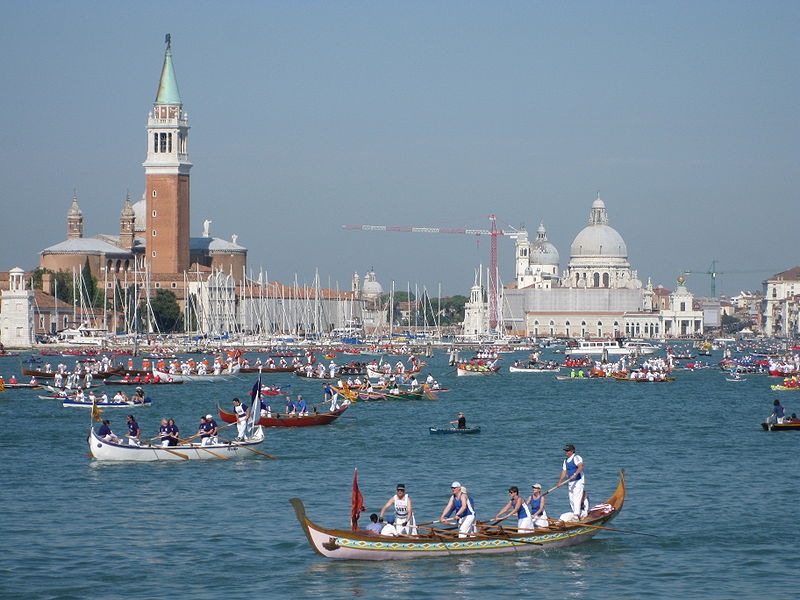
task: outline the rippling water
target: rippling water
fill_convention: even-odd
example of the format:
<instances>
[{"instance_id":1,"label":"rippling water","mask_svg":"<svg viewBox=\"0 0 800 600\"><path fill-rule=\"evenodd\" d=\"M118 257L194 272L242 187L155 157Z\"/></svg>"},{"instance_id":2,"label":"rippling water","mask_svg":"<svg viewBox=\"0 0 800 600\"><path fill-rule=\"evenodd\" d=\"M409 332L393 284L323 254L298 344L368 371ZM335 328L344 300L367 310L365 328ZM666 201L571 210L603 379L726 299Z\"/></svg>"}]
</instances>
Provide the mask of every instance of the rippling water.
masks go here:
<instances>
[{"instance_id":1,"label":"rippling water","mask_svg":"<svg viewBox=\"0 0 800 600\"><path fill-rule=\"evenodd\" d=\"M262 448L280 459L132 464L97 463L87 457L88 412L39 399L30 390L0 393L2 481L0 496L4 550L0 556L0 598L68 599L73 598L398 598L478 598L534 595L538 598L784 598L796 595L797 450L800 437L792 432L764 433L758 424L771 410L772 400L779 397L790 412L800 412L800 393L770 391L771 378L750 374L746 383L727 383L719 370L679 372L674 383L653 385L607 381L557 381L548 374L507 374L483 378L455 378L440 354L429 367L443 385L454 387L438 401L358 403L332 426L290 430L269 430ZM378 511L399 482L405 483L420 521L438 518L454 478L468 486L476 501L479 519L492 517L507 500L507 486L516 485L527 492L535 480L550 488L559 476L564 443L574 443L586 462L587 488L593 503L605 500L614 490L619 469L625 468L628 493L624 509L612 524L616 528L651 533L659 537L604 532L586 544L566 549L496 555L383 562L338 562L313 553L287 500L300 496L311 518L323 525L348 528L352 469L358 466L360 487L369 512ZM174 417L184 434L195 432L200 416L247 393L255 376L241 376L241 380L222 384L193 384L149 389L154 405L135 412L144 434L154 435L161 417ZM430 436L426 428L451 421L459 410L484 430L476 436ZM287 384L313 402L321 399L320 385L277 373L267 382ZM569 509L564 489L550 495L548 511L555 516ZM117 434L125 431L125 408L106 411ZM0 375L20 374L17 360L0 358Z\"/></svg>"}]
</instances>

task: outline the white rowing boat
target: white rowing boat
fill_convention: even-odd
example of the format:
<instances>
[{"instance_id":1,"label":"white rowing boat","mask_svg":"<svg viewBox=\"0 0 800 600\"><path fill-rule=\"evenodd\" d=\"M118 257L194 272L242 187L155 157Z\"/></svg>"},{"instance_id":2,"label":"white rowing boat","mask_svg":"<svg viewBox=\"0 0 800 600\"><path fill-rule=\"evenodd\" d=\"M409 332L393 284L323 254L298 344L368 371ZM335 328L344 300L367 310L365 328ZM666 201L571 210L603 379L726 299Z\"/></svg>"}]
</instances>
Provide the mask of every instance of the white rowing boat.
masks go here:
<instances>
[{"instance_id":1,"label":"white rowing boat","mask_svg":"<svg viewBox=\"0 0 800 600\"><path fill-rule=\"evenodd\" d=\"M240 366L236 365L225 369L219 375L211 374L205 374L201 375L195 374L171 374L153 369L153 374L166 381L179 382L214 382L227 381L233 378L239 372Z\"/></svg>"},{"instance_id":2,"label":"white rowing boat","mask_svg":"<svg viewBox=\"0 0 800 600\"><path fill-rule=\"evenodd\" d=\"M197 443L165 447L156 444L151 445L143 444L139 446L105 441L99 437L93 427L87 439L90 453L95 459L103 461L132 461L141 462L187 460L200 460L219 459L221 455L227 458L241 458L254 456L260 453L247 448L261 444L264 440L263 428L257 427L253 436L241 442L220 443L203 446Z\"/></svg>"}]
</instances>

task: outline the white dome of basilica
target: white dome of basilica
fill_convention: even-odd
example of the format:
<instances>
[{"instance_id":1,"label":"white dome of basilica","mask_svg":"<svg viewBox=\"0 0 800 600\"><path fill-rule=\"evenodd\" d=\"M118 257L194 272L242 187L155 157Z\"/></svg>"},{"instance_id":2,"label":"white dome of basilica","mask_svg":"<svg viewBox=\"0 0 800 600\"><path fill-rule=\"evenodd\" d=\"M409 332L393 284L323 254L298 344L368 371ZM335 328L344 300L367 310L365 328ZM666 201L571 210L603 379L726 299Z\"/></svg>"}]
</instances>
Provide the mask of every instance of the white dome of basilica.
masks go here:
<instances>
[{"instance_id":1,"label":"white dome of basilica","mask_svg":"<svg viewBox=\"0 0 800 600\"><path fill-rule=\"evenodd\" d=\"M555 246L547 240L545 227L541 222L537 231L537 239L530 244L530 265L537 265L558 266L560 261L560 256Z\"/></svg>"},{"instance_id":2,"label":"white dome of basilica","mask_svg":"<svg viewBox=\"0 0 800 600\"><path fill-rule=\"evenodd\" d=\"M572 243L570 252L571 258L582 257L627 259L627 247L621 235L609 225L604 202L598 197L592 204L590 224L579 232Z\"/></svg>"}]
</instances>

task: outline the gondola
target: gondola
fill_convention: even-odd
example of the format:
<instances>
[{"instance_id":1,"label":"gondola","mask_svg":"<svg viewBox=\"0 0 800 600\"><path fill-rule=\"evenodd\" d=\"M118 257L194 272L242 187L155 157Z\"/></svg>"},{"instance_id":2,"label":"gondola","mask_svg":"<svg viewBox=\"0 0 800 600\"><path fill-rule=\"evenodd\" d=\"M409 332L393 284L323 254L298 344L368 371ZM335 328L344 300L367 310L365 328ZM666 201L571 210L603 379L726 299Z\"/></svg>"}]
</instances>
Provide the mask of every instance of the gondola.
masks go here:
<instances>
[{"instance_id":1,"label":"gondola","mask_svg":"<svg viewBox=\"0 0 800 600\"><path fill-rule=\"evenodd\" d=\"M461 428L455 427L430 427L429 430L430 434L476 434L481 432L481 426L475 426L473 427L465 427Z\"/></svg>"},{"instance_id":2,"label":"gondola","mask_svg":"<svg viewBox=\"0 0 800 600\"><path fill-rule=\"evenodd\" d=\"M517 532L511 528L495 529L485 529L480 532L459 537L458 531L419 527L419 535L397 536L381 536L341 529L331 529L317 525L307 517L304 505L299 498L289 500L313 550L326 558L350 560L389 560L419 557L456 556L471 554L492 554L508 552L522 552L576 545L590 540L621 512L625 498L624 471L621 471L616 491L605 503L593 507L586 518L579 522L567 522L553 521L550 526L527 533Z\"/></svg>"},{"instance_id":3,"label":"gondola","mask_svg":"<svg viewBox=\"0 0 800 600\"><path fill-rule=\"evenodd\" d=\"M191 374L187 375L181 374L171 374L154 369L152 373L162 379L169 380L170 378L174 382L180 381L189 382L207 382L211 383L227 381L236 376L239 371L238 364L232 367L224 369L219 375L212 374Z\"/></svg>"},{"instance_id":4,"label":"gondola","mask_svg":"<svg viewBox=\"0 0 800 600\"><path fill-rule=\"evenodd\" d=\"M262 443L264 439L263 430L258 428L253 436L240 442L227 442L203 446L199 443L187 444L165 447L153 444L143 444L139 446L106 441L98 437L96 431L92 428L87 439L90 453L94 459L105 461L135 461L140 462L188 460L207 460L225 458L246 458L255 456L263 453L249 448Z\"/></svg>"},{"instance_id":5,"label":"gondola","mask_svg":"<svg viewBox=\"0 0 800 600\"><path fill-rule=\"evenodd\" d=\"M56 374L55 372L48 372L23 368L21 373L25 376L30 376L38 378L54 378ZM121 374L123 370L119 368L114 368L106 371L95 373L91 373L93 379L105 379ZM68 372L61 374L66 377L72 374ZM85 374L80 374L81 378L85 377Z\"/></svg>"},{"instance_id":6,"label":"gondola","mask_svg":"<svg viewBox=\"0 0 800 600\"><path fill-rule=\"evenodd\" d=\"M345 405L332 412L313 414L302 416L274 413L272 417L261 417L258 424L265 427L304 427L330 424L334 421L346 411L349 405ZM218 406L218 412L221 420L227 423L234 423L237 419L235 414L224 410Z\"/></svg>"}]
</instances>

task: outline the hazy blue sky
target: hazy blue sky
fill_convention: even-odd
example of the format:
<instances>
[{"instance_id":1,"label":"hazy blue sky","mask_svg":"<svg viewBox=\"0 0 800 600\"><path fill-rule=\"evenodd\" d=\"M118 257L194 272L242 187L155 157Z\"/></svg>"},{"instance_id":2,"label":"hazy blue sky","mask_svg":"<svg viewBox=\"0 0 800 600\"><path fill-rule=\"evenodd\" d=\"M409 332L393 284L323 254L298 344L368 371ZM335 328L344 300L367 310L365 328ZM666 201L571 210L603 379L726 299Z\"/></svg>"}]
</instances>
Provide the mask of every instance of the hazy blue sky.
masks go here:
<instances>
[{"instance_id":1,"label":"hazy blue sky","mask_svg":"<svg viewBox=\"0 0 800 600\"><path fill-rule=\"evenodd\" d=\"M489 239L460 236L342 231L342 224L437 225L452 227L487 227L486 215L496 212L501 226L524 224L532 233L542 220L566 267L571 241L587 223L590 205L599 189L613 225L627 241L630 261L642 279L671 288L680 269L706 270L715 258L721 271L768 269L762 273L720 275L718 290L758 289L765 276L800 264L798 249L800 2L629 2L6 2L0 20L3 83L0 165L3 210L2 269L37 266L38 251L65 238L65 215L77 187L87 235L116 232L126 189L138 200L144 187L145 122L154 99L164 51L164 33L171 32L178 83L191 124L192 235L200 235L203 219L213 219L212 235L228 238L235 233L248 249L251 269L266 268L271 279L310 281L317 267L325 284L348 286L352 272L374 267L383 286L419 283L448 294L468 292L476 265L488 262ZM513 280L513 242L499 240L501 279ZM692 276L689 288L698 295L710 293L708 275Z\"/></svg>"}]
</instances>

